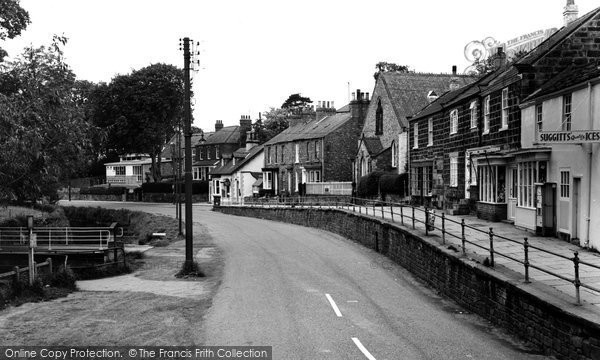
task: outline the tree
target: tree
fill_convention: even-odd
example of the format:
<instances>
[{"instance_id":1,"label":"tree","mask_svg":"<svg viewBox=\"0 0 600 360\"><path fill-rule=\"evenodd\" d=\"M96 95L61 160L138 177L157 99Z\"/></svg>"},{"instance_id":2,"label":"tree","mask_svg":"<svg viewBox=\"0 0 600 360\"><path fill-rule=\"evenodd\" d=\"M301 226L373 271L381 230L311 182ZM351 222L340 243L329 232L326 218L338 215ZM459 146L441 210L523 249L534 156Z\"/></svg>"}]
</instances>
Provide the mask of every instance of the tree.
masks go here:
<instances>
[{"instance_id":1,"label":"tree","mask_svg":"<svg viewBox=\"0 0 600 360\"><path fill-rule=\"evenodd\" d=\"M286 101L282 104L281 108L283 109L296 110L294 109L304 108L309 104L313 103L312 102L310 98L301 96L299 93L295 93L297 94L291 94Z\"/></svg>"},{"instance_id":2,"label":"tree","mask_svg":"<svg viewBox=\"0 0 600 360\"><path fill-rule=\"evenodd\" d=\"M411 72L411 71L408 66L404 65L399 65L394 63L382 62L378 62L374 67L378 70L374 73L374 77L376 81L380 73L385 72L395 72L406 73Z\"/></svg>"},{"instance_id":3,"label":"tree","mask_svg":"<svg viewBox=\"0 0 600 360\"><path fill-rule=\"evenodd\" d=\"M66 44L67 38L55 36L50 47L26 48L23 53L13 61L1 64L0 85L0 161L3 165L0 169L0 199L10 199L19 201L30 200L34 201L44 197L52 199L56 197L56 191L60 180L84 167L87 160L84 155L91 151L90 134L93 128L86 120L81 101L77 100L73 90L76 86L75 76L62 58L62 47Z\"/></svg>"},{"instance_id":4,"label":"tree","mask_svg":"<svg viewBox=\"0 0 600 360\"><path fill-rule=\"evenodd\" d=\"M19 0L0 0L0 40L12 39L20 34L26 28L30 21L28 12L19 5ZM5 50L0 47L0 62L2 62L7 53Z\"/></svg>"},{"instance_id":5,"label":"tree","mask_svg":"<svg viewBox=\"0 0 600 360\"><path fill-rule=\"evenodd\" d=\"M154 64L147 67L134 71L130 74L117 76L107 85L100 86L95 93L96 108L94 112L94 122L108 133L108 139L106 145L107 151L112 150L121 153L141 153L148 154L152 161L152 177L154 181L161 181L161 153L165 143L175 134L179 119L182 119L184 90L183 71L172 65L160 64Z\"/></svg>"},{"instance_id":6,"label":"tree","mask_svg":"<svg viewBox=\"0 0 600 360\"><path fill-rule=\"evenodd\" d=\"M269 140L284 130L288 128L289 124L288 118L289 116L289 111L284 109L271 107L270 110L266 111L263 113L265 120L258 120L253 126L258 138L259 143L263 143Z\"/></svg>"}]
</instances>

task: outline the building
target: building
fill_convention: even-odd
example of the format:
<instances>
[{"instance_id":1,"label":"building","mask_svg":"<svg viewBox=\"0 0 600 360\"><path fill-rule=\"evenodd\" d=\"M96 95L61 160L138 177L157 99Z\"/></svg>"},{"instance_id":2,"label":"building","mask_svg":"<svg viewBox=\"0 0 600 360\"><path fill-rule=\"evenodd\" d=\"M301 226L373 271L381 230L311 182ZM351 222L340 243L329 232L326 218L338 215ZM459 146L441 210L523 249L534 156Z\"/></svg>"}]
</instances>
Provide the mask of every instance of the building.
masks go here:
<instances>
[{"instance_id":1,"label":"building","mask_svg":"<svg viewBox=\"0 0 600 360\"><path fill-rule=\"evenodd\" d=\"M600 112L600 63L593 63L587 66L571 66L543 85L522 103L522 126L521 141L524 151L515 154L516 161L520 166L515 186L520 189L515 221L515 225L542 233L557 233L559 237L578 242L585 247L600 248L600 239L590 235L600 233L600 188L592 186L600 180L600 121L597 116Z\"/></svg>"},{"instance_id":2,"label":"building","mask_svg":"<svg viewBox=\"0 0 600 360\"><path fill-rule=\"evenodd\" d=\"M106 184L113 186L122 186L132 188L139 187L143 182L148 181L150 174L152 163L151 159L148 155L140 154L129 154L120 156L120 162L105 163L106 177Z\"/></svg>"},{"instance_id":3,"label":"building","mask_svg":"<svg viewBox=\"0 0 600 360\"><path fill-rule=\"evenodd\" d=\"M408 159L406 129L408 125L407 118L420 110L437 97L452 88L459 88L473 81L473 76L456 75L456 67L452 74L403 73L395 72L381 72L377 78L371 102L368 108L353 163L354 172L353 177L355 181L371 172L376 170L397 173L406 173Z\"/></svg>"},{"instance_id":4,"label":"building","mask_svg":"<svg viewBox=\"0 0 600 360\"><path fill-rule=\"evenodd\" d=\"M549 152L538 147L522 147L521 102L553 78L571 66L584 66L600 58L598 44L594 42L600 35L600 9L596 9L562 28L524 56L506 65L500 51L498 55L498 69L463 89L443 95L410 120L409 133L410 163L412 187L416 199L423 203L428 203L462 212L468 200L476 206L477 215L481 218L495 221L508 220L517 223L521 221L524 212L530 213L534 206L532 193L535 183L546 181Z\"/></svg>"},{"instance_id":5,"label":"building","mask_svg":"<svg viewBox=\"0 0 600 360\"><path fill-rule=\"evenodd\" d=\"M245 198L254 196L253 186L262 179L262 174L261 170L264 163L264 150L262 145L258 146L258 141L254 131L247 131L246 148L241 148L234 152L231 159L222 158L219 165L213 169L209 173L211 180L209 188L212 200L215 196L219 196L222 203L243 203Z\"/></svg>"},{"instance_id":6,"label":"building","mask_svg":"<svg viewBox=\"0 0 600 360\"><path fill-rule=\"evenodd\" d=\"M331 194L335 192L329 190L339 186L339 193L351 194L352 188L352 161L356 152L356 145L359 135L364 123L364 117L369 104L368 94L364 94L357 90L354 100L348 105L338 110L333 108L333 103L325 102L319 102L316 111L316 116L310 120L300 116L292 122L288 128L264 144L263 191L271 195L292 194L305 194L305 184L328 183L341 183L330 185L333 187L321 187L321 192Z\"/></svg>"},{"instance_id":7,"label":"building","mask_svg":"<svg viewBox=\"0 0 600 360\"><path fill-rule=\"evenodd\" d=\"M248 115L242 115L240 119L240 126L230 126L224 127L222 120L217 120L215 124L215 132L208 137L200 137L197 141L193 143L193 155L194 157L192 167L193 179L198 180L208 180L210 170L218 166L221 159L231 160L235 151L241 147L245 147L246 141L246 134L252 127L252 121Z\"/></svg>"}]
</instances>

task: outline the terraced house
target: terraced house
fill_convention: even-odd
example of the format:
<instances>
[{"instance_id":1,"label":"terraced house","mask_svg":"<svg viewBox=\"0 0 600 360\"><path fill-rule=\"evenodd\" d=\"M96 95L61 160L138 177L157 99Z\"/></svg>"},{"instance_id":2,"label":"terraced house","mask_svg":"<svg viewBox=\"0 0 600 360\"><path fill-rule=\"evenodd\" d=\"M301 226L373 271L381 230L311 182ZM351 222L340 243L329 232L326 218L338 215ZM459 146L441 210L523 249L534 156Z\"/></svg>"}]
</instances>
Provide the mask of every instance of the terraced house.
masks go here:
<instances>
[{"instance_id":1,"label":"terraced house","mask_svg":"<svg viewBox=\"0 0 600 360\"><path fill-rule=\"evenodd\" d=\"M409 133L410 151L411 191L418 202L452 209L456 212L469 211L465 207L468 198L474 204L478 217L495 221L509 220L522 227L525 218L530 224L536 207L535 184L548 182L551 149L522 143L521 102L557 75L572 66L581 67L594 62L600 57L600 8L573 20L531 51L518 59L505 63L502 51L497 53L498 69L484 76L471 85L445 94L410 119ZM562 100L565 125L574 104L567 97ZM553 234L561 229L548 229Z\"/></svg>"},{"instance_id":2,"label":"terraced house","mask_svg":"<svg viewBox=\"0 0 600 360\"><path fill-rule=\"evenodd\" d=\"M315 118L310 119L298 118L285 130L264 144L265 158L263 173L263 191L271 195L313 194L348 195L352 194L352 161L356 152L356 144L369 103L368 94L364 94L357 90L354 100L348 105L336 110L330 102L319 102Z\"/></svg>"}]
</instances>

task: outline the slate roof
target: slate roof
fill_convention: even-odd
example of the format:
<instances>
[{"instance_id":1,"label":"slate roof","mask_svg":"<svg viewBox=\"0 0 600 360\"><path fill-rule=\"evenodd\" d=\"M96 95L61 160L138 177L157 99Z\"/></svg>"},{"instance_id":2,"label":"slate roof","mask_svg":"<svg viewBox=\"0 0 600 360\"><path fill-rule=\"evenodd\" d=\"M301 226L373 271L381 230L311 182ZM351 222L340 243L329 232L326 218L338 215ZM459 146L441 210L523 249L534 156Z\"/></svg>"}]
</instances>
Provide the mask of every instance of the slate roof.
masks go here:
<instances>
[{"instance_id":1,"label":"slate roof","mask_svg":"<svg viewBox=\"0 0 600 360\"><path fill-rule=\"evenodd\" d=\"M398 120L403 124L408 116L411 116L429 104L427 97L428 93L432 90L439 94L446 92L449 88L450 82L452 78L456 78L460 87L463 87L475 81L476 77L464 75L421 73L410 73L384 72L379 75L383 83L388 96L390 99L395 113Z\"/></svg>"},{"instance_id":2,"label":"slate roof","mask_svg":"<svg viewBox=\"0 0 600 360\"><path fill-rule=\"evenodd\" d=\"M320 120L314 119L305 124L300 124L290 127L283 131L267 142L264 145L269 145L294 141L299 140L303 140L323 138L350 120L351 118L350 112L340 110L336 114L327 116Z\"/></svg>"},{"instance_id":3,"label":"slate roof","mask_svg":"<svg viewBox=\"0 0 600 360\"><path fill-rule=\"evenodd\" d=\"M171 149L170 145L171 143L175 144L176 142L177 134L175 134L168 142L163 149L162 156L168 158L172 158L171 153ZM202 133L193 133L191 139L192 148L193 147L198 144L199 144L202 137ZM182 149L186 148L185 147L185 137L181 134L180 144ZM204 138L205 140L211 137L213 133L212 132L208 133L204 133ZM182 153L183 155L183 150Z\"/></svg>"},{"instance_id":4,"label":"slate roof","mask_svg":"<svg viewBox=\"0 0 600 360\"><path fill-rule=\"evenodd\" d=\"M227 175L232 174L242 167L248 162L263 151L264 146L260 145L261 146L256 146L251 149L247 154L245 158L237 161L235 165L233 165L233 160L228 160L223 166L219 166L211 170L210 173L212 175Z\"/></svg>"},{"instance_id":5,"label":"slate roof","mask_svg":"<svg viewBox=\"0 0 600 360\"><path fill-rule=\"evenodd\" d=\"M214 133L206 140L205 144L224 144L228 143L231 144L235 144L239 142L240 138L239 126L227 126Z\"/></svg>"},{"instance_id":6,"label":"slate roof","mask_svg":"<svg viewBox=\"0 0 600 360\"><path fill-rule=\"evenodd\" d=\"M377 137L363 137L361 140L365 146L369 154L369 155L373 155L377 154L383 150L383 147L379 138Z\"/></svg>"},{"instance_id":7,"label":"slate roof","mask_svg":"<svg viewBox=\"0 0 600 360\"><path fill-rule=\"evenodd\" d=\"M600 77L600 61L584 66L577 66L579 67L572 66L566 69L554 77L544 84L522 102L525 103L547 95L549 95L564 89L581 84L589 80Z\"/></svg>"}]
</instances>

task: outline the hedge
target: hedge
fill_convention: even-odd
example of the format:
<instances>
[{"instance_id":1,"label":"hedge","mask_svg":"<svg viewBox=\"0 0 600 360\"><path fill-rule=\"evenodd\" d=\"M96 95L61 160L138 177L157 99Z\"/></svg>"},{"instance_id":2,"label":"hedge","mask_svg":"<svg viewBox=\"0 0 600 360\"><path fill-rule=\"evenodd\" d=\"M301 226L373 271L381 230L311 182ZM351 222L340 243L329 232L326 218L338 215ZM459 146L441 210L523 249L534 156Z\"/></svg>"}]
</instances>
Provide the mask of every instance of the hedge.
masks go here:
<instances>
[{"instance_id":1,"label":"hedge","mask_svg":"<svg viewBox=\"0 0 600 360\"><path fill-rule=\"evenodd\" d=\"M175 184L171 182L159 182L157 183L143 183L141 188L144 193L173 193L174 190L173 187ZM192 181L192 194L203 194L208 193L209 186L208 181ZM179 193L185 193L185 183L181 183L180 189Z\"/></svg>"},{"instance_id":2,"label":"hedge","mask_svg":"<svg viewBox=\"0 0 600 360\"><path fill-rule=\"evenodd\" d=\"M401 196L405 196L406 185L408 177L408 174L385 174L380 176L379 183L379 188L382 194L396 194Z\"/></svg>"},{"instance_id":3,"label":"hedge","mask_svg":"<svg viewBox=\"0 0 600 360\"><path fill-rule=\"evenodd\" d=\"M121 195L127 192L125 187L111 186L113 187L93 187L81 188L80 190L80 194L88 195Z\"/></svg>"},{"instance_id":4,"label":"hedge","mask_svg":"<svg viewBox=\"0 0 600 360\"><path fill-rule=\"evenodd\" d=\"M357 196L360 198L375 196L379 195L379 180L383 173L381 172L373 172L360 178L357 185Z\"/></svg>"}]
</instances>

